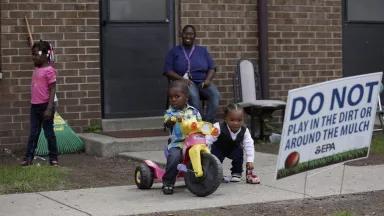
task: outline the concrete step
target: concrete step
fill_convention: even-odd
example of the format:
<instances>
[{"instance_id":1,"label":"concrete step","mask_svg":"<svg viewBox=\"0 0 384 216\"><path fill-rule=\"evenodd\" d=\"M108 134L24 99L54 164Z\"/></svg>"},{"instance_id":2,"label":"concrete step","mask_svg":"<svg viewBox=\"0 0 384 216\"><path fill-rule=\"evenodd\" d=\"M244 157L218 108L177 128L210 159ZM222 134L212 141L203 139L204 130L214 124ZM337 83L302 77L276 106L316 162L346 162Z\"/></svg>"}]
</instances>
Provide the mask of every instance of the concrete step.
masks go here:
<instances>
[{"instance_id":1,"label":"concrete step","mask_svg":"<svg viewBox=\"0 0 384 216\"><path fill-rule=\"evenodd\" d=\"M141 137L131 138L117 138L105 135L93 133L82 133L78 134L80 138L84 140L85 144L85 150L87 154L103 157L112 157L117 155L122 152L130 152L153 151L162 151L167 143L168 139L168 136Z\"/></svg>"},{"instance_id":2,"label":"concrete step","mask_svg":"<svg viewBox=\"0 0 384 216\"><path fill-rule=\"evenodd\" d=\"M165 166L166 162L166 158L165 157L163 149L162 151L152 151L134 152L124 152L117 154L120 156L125 157L136 160L141 161L147 159L148 159L154 162L159 165Z\"/></svg>"},{"instance_id":3,"label":"concrete step","mask_svg":"<svg viewBox=\"0 0 384 216\"><path fill-rule=\"evenodd\" d=\"M127 130L138 130L153 129L157 129L162 128L163 122L163 117L161 116L156 116L152 117L148 117L132 118L108 119L102 119L102 127L104 132L112 131Z\"/></svg>"},{"instance_id":4,"label":"concrete step","mask_svg":"<svg viewBox=\"0 0 384 216\"><path fill-rule=\"evenodd\" d=\"M163 136L167 136L169 135L169 131L168 130L160 129L147 129L145 130L124 130L114 131L110 131L104 132L106 131L101 132L101 134L117 138L129 138L148 137Z\"/></svg>"}]
</instances>

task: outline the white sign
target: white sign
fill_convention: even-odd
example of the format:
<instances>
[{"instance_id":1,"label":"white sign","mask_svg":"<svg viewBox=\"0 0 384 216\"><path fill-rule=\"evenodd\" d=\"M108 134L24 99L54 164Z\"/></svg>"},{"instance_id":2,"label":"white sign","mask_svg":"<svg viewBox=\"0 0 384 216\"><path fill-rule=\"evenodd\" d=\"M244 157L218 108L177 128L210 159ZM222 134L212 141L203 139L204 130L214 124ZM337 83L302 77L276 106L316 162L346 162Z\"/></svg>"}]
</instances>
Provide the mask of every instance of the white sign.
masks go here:
<instances>
[{"instance_id":1,"label":"white sign","mask_svg":"<svg viewBox=\"0 0 384 216\"><path fill-rule=\"evenodd\" d=\"M291 175L313 169L344 161L367 156L371 141L376 112L378 98L382 77L382 72L369 74L339 79L295 89L289 91L282 134L281 139L276 171L276 178L279 179Z\"/></svg>"}]
</instances>

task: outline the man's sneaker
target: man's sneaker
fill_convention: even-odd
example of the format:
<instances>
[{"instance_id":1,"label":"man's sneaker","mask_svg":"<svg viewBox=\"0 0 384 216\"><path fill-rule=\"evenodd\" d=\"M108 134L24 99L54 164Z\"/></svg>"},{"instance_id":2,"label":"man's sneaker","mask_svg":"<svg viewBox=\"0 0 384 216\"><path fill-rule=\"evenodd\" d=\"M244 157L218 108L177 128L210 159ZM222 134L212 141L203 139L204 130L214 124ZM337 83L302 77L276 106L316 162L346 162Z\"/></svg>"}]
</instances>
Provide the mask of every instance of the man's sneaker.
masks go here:
<instances>
[{"instance_id":1,"label":"man's sneaker","mask_svg":"<svg viewBox=\"0 0 384 216\"><path fill-rule=\"evenodd\" d=\"M260 184L260 179L257 175L253 173L253 170L247 170L246 175L246 182L250 184Z\"/></svg>"},{"instance_id":2,"label":"man's sneaker","mask_svg":"<svg viewBox=\"0 0 384 216\"><path fill-rule=\"evenodd\" d=\"M170 185L163 185L162 188L163 194L169 195L173 194L174 190L174 187Z\"/></svg>"},{"instance_id":3,"label":"man's sneaker","mask_svg":"<svg viewBox=\"0 0 384 216\"><path fill-rule=\"evenodd\" d=\"M237 174L232 174L230 181L231 182L240 182L241 180L241 175Z\"/></svg>"}]
</instances>

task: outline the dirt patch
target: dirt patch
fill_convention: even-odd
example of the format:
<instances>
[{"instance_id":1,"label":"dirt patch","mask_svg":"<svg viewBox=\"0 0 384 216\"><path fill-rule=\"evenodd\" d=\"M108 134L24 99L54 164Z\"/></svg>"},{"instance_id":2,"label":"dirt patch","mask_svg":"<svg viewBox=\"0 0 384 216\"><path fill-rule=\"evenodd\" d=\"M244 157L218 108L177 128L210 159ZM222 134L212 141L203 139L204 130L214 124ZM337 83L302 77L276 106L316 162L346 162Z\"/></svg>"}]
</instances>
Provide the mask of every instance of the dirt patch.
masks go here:
<instances>
[{"instance_id":1,"label":"dirt patch","mask_svg":"<svg viewBox=\"0 0 384 216\"><path fill-rule=\"evenodd\" d=\"M368 158L365 158L349 162L345 163L346 165L351 166L360 166L375 165L384 164L384 156L376 154L370 154Z\"/></svg>"},{"instance_id":2,"label":"dirt patch","mask_svg":"<svg viewBox=\"0 0 384 216\"><path fill-rule=\"evenodd\" d=\"M86 188L110 186L130 185L135 184L133 176L135 169L139 164L139 162L125 158L119 157L105 158L88 155L84 153L80 153L78 154L74 154L60 155L59 158L60 167L68 170L68 179L70 183L67 188L58 188L61 189L69 189ZM22 151L16 151L10 154L1 150L0 157L0 165L18 165L22 157ZM34 162L35 165L39 163L41 165L48 164L48 161L43 158L37 158Z\"/></svg>"},{"instance_id":3,"label":"dirt patch","mask_svg":"<svg viewBox=\"0 0 384 216\"><path fill-rule=\"evenodd\" d=\"M60 158L60 165L69 169L70 169L70 175L69 175L73 188L101 187L107 186L111 186L130 185L135 184L133 176L135 169L139 164L139 162L120 157L104 158L92 156L85 154L73 154L69 155L62 155Z\"/></svg>"}]
</instances>

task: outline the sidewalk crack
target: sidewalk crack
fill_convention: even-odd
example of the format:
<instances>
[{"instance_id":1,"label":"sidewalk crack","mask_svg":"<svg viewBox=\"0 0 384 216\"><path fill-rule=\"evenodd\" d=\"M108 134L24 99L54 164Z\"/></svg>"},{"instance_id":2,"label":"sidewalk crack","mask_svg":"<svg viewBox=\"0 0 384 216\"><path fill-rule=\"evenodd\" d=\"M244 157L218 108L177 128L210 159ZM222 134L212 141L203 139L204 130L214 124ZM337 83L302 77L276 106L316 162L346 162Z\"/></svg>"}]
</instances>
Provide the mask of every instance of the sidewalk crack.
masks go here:
<instances>
[{"instance_id":1,"label":"sidewalk crack","mask_svg":"<svg viewBox=\"0 0 384 216\"><path fill-rule=\"evenodd\" d=\"M264 184L260 184L260 185L271 188L278 190L286 191L287 192L291 192L297 194L304 195L304 197L314 198L314 196L308 194L304 194L303 192L294 191L289 189L282 188L271 185Z\"/></svg>"},{"instance_id":2,"label":"sidewalk crack","mask_svg":"<svg viewBox=\"0 0 384 216\"><path fill-rule=\"evenodd\" d=\"M69 205L59 201L48 196L38 192L36 192L36 194L40 194L39 195L44 197L59 204L63 205L67 207L83 213L87 215L91 216L93 215L89 213L80 209Z\"/></svg>"}]
</instances>

